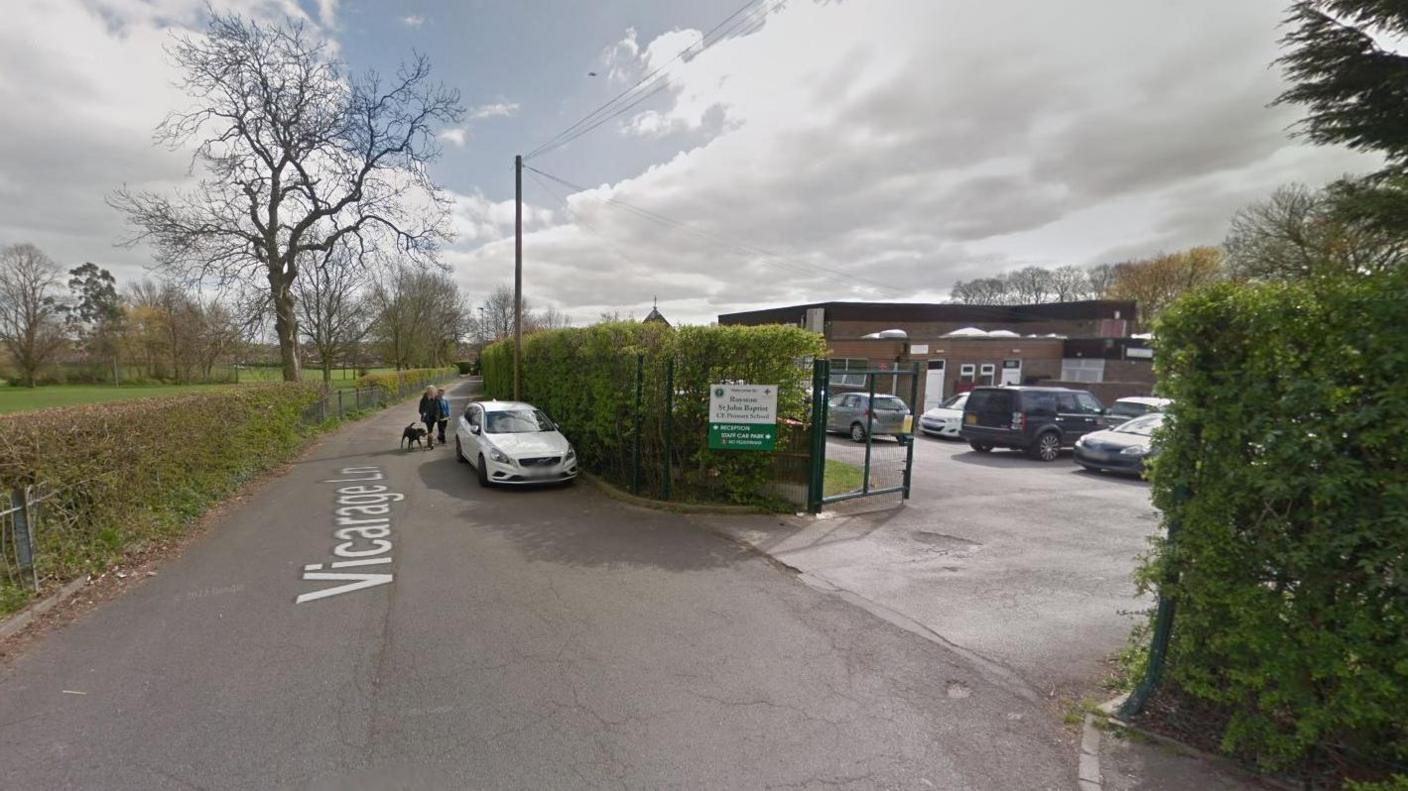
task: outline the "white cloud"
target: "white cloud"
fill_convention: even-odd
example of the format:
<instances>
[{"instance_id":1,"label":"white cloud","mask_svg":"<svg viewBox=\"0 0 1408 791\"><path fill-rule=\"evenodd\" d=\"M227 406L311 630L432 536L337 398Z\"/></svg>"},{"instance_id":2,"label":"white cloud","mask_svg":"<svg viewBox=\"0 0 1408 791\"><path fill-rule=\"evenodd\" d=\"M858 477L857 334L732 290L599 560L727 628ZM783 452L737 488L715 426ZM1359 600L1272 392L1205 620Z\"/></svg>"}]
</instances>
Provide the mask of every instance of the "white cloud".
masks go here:
<instances>
[{"instance_id":1,"label":"white cloud","mask_svg":"<svg viewBox=\"0 0 1408 791\"><path fill-rule=\"evenodd\" d=\"M400 21L404 26L412 28L418 28L422 26L426 20L424 16L420 15L412 14L400 18Z\"/></svg>"},{"instance_id":2,"label":"white cloud","mask_svg":"<svg viewBox=\"0 0 1408 791\"><path fill-rule=\"evenodd\" d=\"M671 88L620 126L610 125L530 164L571 178L575 160L630 143L610 135L677 135L685 150L635 176L571 195L556 223L525 238L527 292L578 315L602 309L638 310L656 293L670 318L705 322L722 310L811 299L929 299L944 297L953 282L1017 265L1083 263L1221 239L1231 209L1287 180L1317 180L1374 166L1372 158L1288 140L1285 129L1298 115L1296 108L1266 106L1284 86L1275 68L1282 2L1267 0L1230 4L1217 0L1154 4L1107 0L1058 5L1037 0L992 4L941 0L877 0L867 3L789 3L749 35L729 39L670 67ZM697 32L671 31L641 47L633 30L602 55L615 78L630 83L679 52ZM512 244L498 241L455 253L479 281L496 282L512 270ZM611 198L690 223L686 228L623 211Z\"/></svg>"},{"instance_id":3,"label":"white cloud","mask_svg":"<svg viewBox=\"0 0 1408 791\"><path fill-rule=\"evenodd\" d=\"M338 6L340 0L317 0L317 5L320 22L327 27L334 27L336 23L336 18Z\"/></svg>"},{"instance_id":4,"label":"white cloud","mask_svg":"<svg viewBox=\"0 0 1408 791\"><path fill-rule=\"evenodd\" d=\"M457 127L453 128L448 128L440 132L437 136L438 139L452 144L458 147L464 147L468 140L468 133L466 129L462 127Z\"/></svg>"},{"instance_id":5,"label":"white cloud","mask_svg":"<svg viewBox=\"0 0 1408 791\"><path fill-rule=\"evenodd\" d=\"M476 106L470 111L469 116L473 119L480 119L496 117L511 117L517 114L520 105L515 102L497 102Z\"/></svg>"}]
</instances>

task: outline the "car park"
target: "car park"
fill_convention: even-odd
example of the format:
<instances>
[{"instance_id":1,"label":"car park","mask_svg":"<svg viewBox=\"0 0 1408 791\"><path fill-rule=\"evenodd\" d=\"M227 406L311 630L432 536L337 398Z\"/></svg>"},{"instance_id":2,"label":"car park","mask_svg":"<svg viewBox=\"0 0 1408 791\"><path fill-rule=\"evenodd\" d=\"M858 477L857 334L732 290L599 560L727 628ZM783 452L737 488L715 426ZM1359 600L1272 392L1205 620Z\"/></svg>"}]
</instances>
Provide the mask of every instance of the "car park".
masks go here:
<instances>
[{"instance_id":1,"label":"car park","mask_svg":"<svg viewBox=\"0 0 1408 791\"><path fill-rule=\"evenodd\" d=\"M874 408L871 409L871 397L864 393L844 393L833 396L828 402L827 431L846 434L855 442L866 442L867 430L873 436L894 435L901 443L908 440L906 420L911 414L909 407L897 396L885 394L874 395Z\"/></svg>"},{"instance_id":2,"label":"car park","mask_svg":"<svg viewBox=\"0 0 1408 791\"><path fill-rule=\"evenodd\" d=\"M1158 451L1152 440L1155 430L1165 422L1166 414L1159 412L1152 412L1127 421L1117 427L1088 434L1076 441L1073 452L1076 462L1087 469L1104 472L1114 472L1137 475L1142 473L1147 463Z\"/></svg>"},{"instance_id":3,"label":"car park","mask_svg":"<svg viewBox=\"0 0 1408 791\"><path fill-rule=\"evenodd\" d=\"M1164 412L1171 403L1171 399L1154 397L1143 397L1136 396L1117 399L1107 411L1103 419L1104 427L1113 428L1137 417L1154 412Z\"/></svg>"},{"instance_id":4,"label":"car park","mask_svg":"<svg viewBox=\"0 0 1408 791\"><path fill-rule=\"evenodd\" d=\"M575 479L578 469L575 450L553 421L541 410L528 403L507 401L470 402L456 423L456 459L473 467L480 485L504 484L525 485L569 482Z\"/></svg>"},{"instance_id":5,"label":"car park","mask_svg":"<svg viewBox=\"0 0 1408 791\"><path fill-rule=\"evenodd\" d=\"M1058 387L1022 386L1001 386L973 388L965 404L960 435L977 452L988 452L998 447L1018 449L1039 460L1054 461L1063 448L1070 447L1083 435L1100 429L1105 410L1099 400L1089 391Z\"/></svg>"},{"instance_id":6,"label":"car park","mask_svg":"<svg viewBox=\"0 0 1408 791\"><path fill-rule=\"evenodd\" d=\"M964 405L970 395L965 392L951 397L940 404L924 412L920 420L920 430L927 435L944 438L957 439L961 428Z\"/></svg>"}]
</instances>

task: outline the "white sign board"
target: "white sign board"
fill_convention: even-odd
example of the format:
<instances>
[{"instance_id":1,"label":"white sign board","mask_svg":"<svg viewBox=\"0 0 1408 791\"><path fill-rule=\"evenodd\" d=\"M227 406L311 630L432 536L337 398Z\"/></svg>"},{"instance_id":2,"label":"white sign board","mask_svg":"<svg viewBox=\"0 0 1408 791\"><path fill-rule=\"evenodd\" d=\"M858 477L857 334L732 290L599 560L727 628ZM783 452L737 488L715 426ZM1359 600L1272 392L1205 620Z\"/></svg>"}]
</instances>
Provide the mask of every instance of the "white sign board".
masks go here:
<instances>
[{"instance_id":1,"label":"white sign board","mask_svg":"<svg viewBox=\"0 0 1408 791\"><path fill-rule=\"evenodd\" d=\"M911 344L910 349L911 355L927 355L929 352L929 344Z\"/></svg>"},{"instance_id":2,"label":"white sign board","mask_svg":"<svg viewBox=\"0 0 1408 791\"><path fill-rule=\"evenodd\" d=\"M715 384L710 386L709 422L717 423L776 424L777 386L750 384L745 385Z\"/></svg>"}]
</instances>

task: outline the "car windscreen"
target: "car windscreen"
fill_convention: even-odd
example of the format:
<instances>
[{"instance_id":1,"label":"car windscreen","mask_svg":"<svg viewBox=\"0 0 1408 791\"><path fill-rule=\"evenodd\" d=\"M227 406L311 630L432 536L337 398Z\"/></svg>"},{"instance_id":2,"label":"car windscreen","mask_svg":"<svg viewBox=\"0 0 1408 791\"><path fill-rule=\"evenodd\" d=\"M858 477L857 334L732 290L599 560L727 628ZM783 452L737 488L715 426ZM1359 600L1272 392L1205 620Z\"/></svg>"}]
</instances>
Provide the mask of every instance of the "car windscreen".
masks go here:
<instances>
[{"instance_id":1,"label":"car windscreen","mask_svg":"<svg viewBox=\"0 0 1408 791\"><path fill-rule=\"evenodd\" d=\"M524 433L555 430L554 424L542 411L525 409L488 412L485 417L485 430L489 433L497 434Z\"/></svg>"},{"instance_id":2,"label":"car windscreen","mask_svg":"<svg viewBox=\"0 0 1408 791\"><path fill-rule=\"evenodd\" d=\"M1148 412L1148 407L1141 404L1131 402L1117 401L1111 408L1110 412L1111 416L1132 418L1142 415Z\"/></svg>"},{"instance_id":3,"label":"car windscreen","mask_svg":"<svg viewBox=\"0 0 1408 791\"><path fill-rule=\"evenodd\" d=\"M1113 429L1120 433L1126 433L1144 436L1149 436L1161 425L1165 416L1161 413L1152 413L1128 421Z\"/></svg>"},{"instance_id":4,"label":"car windscreen","mask_svg":"<svg viewBox=\"0 0 1408 791\"><path fill-rule=\"evenodd\" d=\"M961 410L966 402L968 395L967 393L961 393L950 398L941 404L941 408Z\"/></svg>"}]
</instances>

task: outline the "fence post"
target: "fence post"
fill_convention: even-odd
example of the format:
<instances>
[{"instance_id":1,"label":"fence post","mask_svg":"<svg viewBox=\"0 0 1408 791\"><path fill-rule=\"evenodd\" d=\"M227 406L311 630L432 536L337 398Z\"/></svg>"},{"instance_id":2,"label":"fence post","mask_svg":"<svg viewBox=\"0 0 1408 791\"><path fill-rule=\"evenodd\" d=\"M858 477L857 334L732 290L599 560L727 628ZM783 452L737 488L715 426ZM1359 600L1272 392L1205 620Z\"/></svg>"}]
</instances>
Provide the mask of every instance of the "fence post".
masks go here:
<instances>
[{"instance_id":1,"label":"fence post","mask_svg":"<svg viewBox=\"0 0 1408 791\"><path fill-rule=\"evenodd\" d=\"M344 416L343 397L343 389L337 389L338 407L338 416L339 420L342 420Z\"/></svg>"},{"instance_id":2,"label":"fence post","mask_svg":"<svg viewBox=\"0 0 1408 791\"><path fill-rule=\"evenodd\" d=\"M319 407L320 423L325 423L327 420L327 413L328 397L326 393L319 399Z\"/></svg>"},{"instance_id":3,"label":"fence post","mask_svg":"<svg viewBox=\"0 0 1408 791\"><path fill-rule=\"evenodd\" d=\"M361 404L360 387L355 385L354 386L355 409L360 412L361 408Z\"/></svg>"},{"instance_id":4,"label":"fence post","mask_svg":"<svg viewBox=\"0 0 1408 791\"><path fill-rule=\"evenodd\" d=\"M638 353L636 357L635 382L635 394L633 418L634 424L634 437L632 457L632 493L638 495L640 491L641 430L642 426L643 368L643 353Z\"/></svg>"},{"instance_id":5,"label":"fence post","mask_svg":"<svg viewBox=\"0 0 1408 791\"><path fill-rule=\"evenodd\" d=\"M34 533L34 522L37 514L30 501L28 486L16 486L11 493L11 506L19 510L14 510L14 538L18 566L22 573L27 568L30 572L33 589L36 593L39 589L34 553L35 538Z\"/></svg>"},{"instance_id":6,"label":"fence post","mask_svg":"<svg viewBox=\"0 0 1408 791\"><path fill-rule=\"evenodd\" d=\"M811 419L811 448L810 471L808 482L808 511L814 515L821 511L824 494L824 478L826 439L825 431L827 386L829 382L829 359L815 359L813 364Z\"/></svg>"},{"instance_id":7,"label":"fence post","mask_svg":"<svg viewBox=\"0 0 1408 791\"><path fill-rule=\"evenodd\" d=\"M915 441L918 434L918 428L917 423L920 418L918 400L918 383L921 370L921 363L915 362L912 367L912 378L909 405L910 403L911 419L910 432L907 438L906 458L903 476L903 483L902 500L910 499L914 450Z\"/></svg>"},{"instance_id":8,"label":"fence post","mask_svg":"<svg viewBox=\"0 0 1408 791\"><path fill-rule=\"evenodd\" d=\"M674 361L672 356L666 360L665 381L665 414L664 437L664 477L662 498L667 501L671 499L672 479L673 392L674 388Z\"/></svg>"},{"instance_id":9,"label":"fence post","mask_svg":"<svg viewBox=\"0 0 1408 791\"><path fill-rule=\"evenodd\" d=\"M1180 519L1176 516L1169 519L1164 553L1167 561L1160 587L1153 634L1151 640L1143 679L1139 682L1119 709L1119 715L1124 718L1132 717L1140 712L1160 683L1168 649L1175 612L1175 601L1168 596L1165 589L1170 585L1178 584L1179 575L1173 556ZM1180 483L1173 493L1174 508L1179 510L1188 497L1187 488Z\"/></svg>"},{"instance_id":10,"label":"fence post","mask_svg":"<svg viewBox=\"0 0 1408 791\"><path fill-rule=\"evenodd\" d=\"M870 372L867 376L869 387L866 414L864 463L862 487L862 494L869 494L873 441L873 418L876 389L875 374Z\"/></svg>"}]
</instances>

